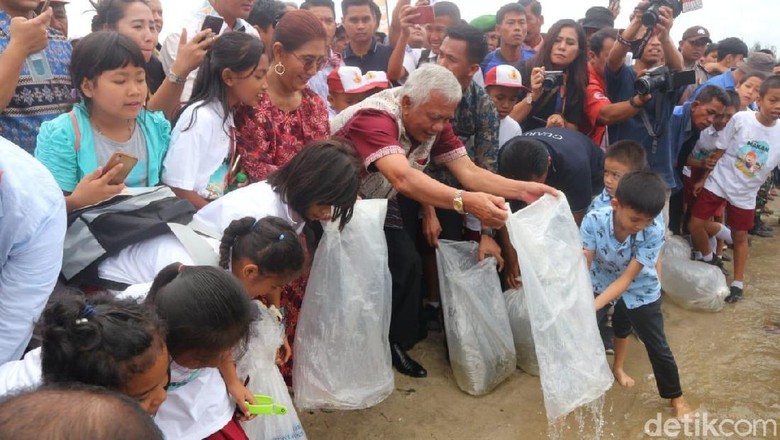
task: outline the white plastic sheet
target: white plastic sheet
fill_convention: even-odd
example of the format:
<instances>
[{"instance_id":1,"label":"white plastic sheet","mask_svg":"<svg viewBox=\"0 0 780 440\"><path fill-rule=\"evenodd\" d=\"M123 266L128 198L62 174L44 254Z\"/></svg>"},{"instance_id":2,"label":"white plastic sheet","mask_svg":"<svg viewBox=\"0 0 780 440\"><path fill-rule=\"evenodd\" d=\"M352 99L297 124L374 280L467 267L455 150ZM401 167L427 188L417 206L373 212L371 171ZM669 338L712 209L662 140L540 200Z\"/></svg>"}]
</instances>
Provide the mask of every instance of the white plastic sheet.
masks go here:
<instances>
[{"instance_id":1,"label":"white plastic sheet","mask_svg":"<svg viewBox=\"0 0 780 440\"><path fill-rule=\"evenodd\" d=\"M548 420L555 420L600 397L609 389L613 381L597 326L592 287L582 248L582 241L565 196L561 195L557 197L546 195L526 208L513 214L507 222L512 243L517 252L532 328Z\"/></svg>"},{"instance_id":2,"label":"white plastic sheet","mask_svg":"<svg viewBox=\"0 0 780 440\"><path fill-rule=\"evenodd\" d=\"M672 302L685 309L709 312L719 312L725 305L725 299L729 292L729 288L725 277L718 267L702 262L689 260L690 251L687 258L676 258L676 245L670 245L668 240L662 251L662 261L661 286L666 295Z\"/></svg>"},{"instance_id":3,"label":"white plastic sheet","mask_svg":"<svg viewBox=\"0 0 780 440\"><path fill-rule=\"evenodd\" d=\"M363 409L376 405L385 399L395 389L388 338L392 298L387 246L383 228L388 202L383 199L357 201L352 219L340 233L337 222L323 223L324 235L315 254L299 318L295 341L293 381L295 404L300 409L330 408L335 409Z\"/></svg>"},{"instance_id":4,"label":"white plastic sheet","mask_svg":"<svg viewBox=\"0 0 780 440\"><path fill-rule=\"evenodd\" d=\"M291 399L287 387L275 361L277 351L283 342L284 328L281 322L273 312L258 302L252 301L258 316L252 324L249 341L244 354L237 362L237 369L238 377L243 381L249 378L247 386L254 394L267 395L273 398L274 403L286 406L288 411L283 415L261 415L249 421L240 422L250 440L305 440L306 436Z\"/></svg>"},{"instance_id":5,"label":"white plastic sheet","mask_svg":"<svg viewBox=\"0 0 780 440\"><path fill-rule=\"evenodd\" d=\"M527 373L535 376L539 376L539 368L533 339L532 328L527 303L523 288L507 290L504 295L516 352L517 366Z\"/></svg>"},{"instance_id":6,"label":"white plastic sheet","mask_svg":"<svg viewBox=\"0 0 780 440\"><path fill-rule=\"evenodd\" d=\"M470 241L456 242L441 240L436 252L442 304L451 366L457 384L461 390L472 395L482 395L488 393L513 373L516 368L516 357L511 330L494 258L487 258L481 262L478 261L478 244Z\"/></svg>"}]
</instances>

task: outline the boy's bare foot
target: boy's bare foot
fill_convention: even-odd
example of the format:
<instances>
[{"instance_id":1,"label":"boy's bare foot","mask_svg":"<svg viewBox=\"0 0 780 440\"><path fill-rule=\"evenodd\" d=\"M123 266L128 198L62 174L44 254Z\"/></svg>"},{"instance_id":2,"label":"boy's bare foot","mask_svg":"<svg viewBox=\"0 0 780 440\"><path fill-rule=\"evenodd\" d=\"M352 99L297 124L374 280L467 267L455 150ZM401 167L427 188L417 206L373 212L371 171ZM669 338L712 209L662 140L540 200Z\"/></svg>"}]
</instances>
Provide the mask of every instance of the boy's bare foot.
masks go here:
<instances>
[{"instance_id":1,"label":"boy's bare foot","mask_svg":"<svg viewBox=\"0 0 780 440\"><path fill-rule=\"evenodd\" d=\"M613 374L616 380L621 386L629 388L635 385L634 379L629 376L621 369L614 369Z\"/></svg>"},{"instance_id":2,"label":"boy's bare foot","mask_svg":"<svg viewBox=\"0 0 780 440\"><path fill-rule=\"evenodd\" d=\"M673 409L674 416L678 419L682 419L691 414L693 410L688 404L685 400L681 395L680 397L671 399L671 405Z\"/></svg>"}]
</instances>

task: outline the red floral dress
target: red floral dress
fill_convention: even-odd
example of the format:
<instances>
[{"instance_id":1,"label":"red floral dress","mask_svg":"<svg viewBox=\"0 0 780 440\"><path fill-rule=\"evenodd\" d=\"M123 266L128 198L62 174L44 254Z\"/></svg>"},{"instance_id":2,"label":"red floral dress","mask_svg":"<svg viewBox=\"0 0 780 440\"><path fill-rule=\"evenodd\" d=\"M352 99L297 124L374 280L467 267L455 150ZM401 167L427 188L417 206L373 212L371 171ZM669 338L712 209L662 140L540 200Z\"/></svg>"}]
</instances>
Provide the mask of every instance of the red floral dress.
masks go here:
<instances>
[{"instance_id":1,"label":"red floral dress","mask_svg":"<svg viewBox=\"0 0 780 440\"><path fill-rule=\"evenodd\" d=\"M329 138L330 134L329 120L326 106L320 97L307 87L302 91L303 95L301 105L293 112L285 112L272 104L268 94L264 94L257 106L240 108L235 116L237 133L236 142L237 152L241 155L240 166L253 182L265 180L269 174L288 162L308 143ZM300 236L307 254L307 263L303 274L283 288L280 305L283 312L288 342L293 348L299 312L306 287L310 260L304 237ZM291 385L293 359L279 369L287 383Z\"/></svg>"},{"instance_id":2,"label":"red floral dress","mask_svg":"<svg viewBox=\"0 0 780 440\"><path fill-rule=\"evenodd\" d=\"M303 96L301 104L296 110L289 112L280 109L272 103L267 93L262 96L256 107L243 107L236 112L235 119L237 134L237 152L241 155L240 166L253 182L265 180L269 174L288 162L307 144L313 141L326 139L330 136L328 112L323 100L308 87L302 91Z\"/></svg>"}]
</instances>

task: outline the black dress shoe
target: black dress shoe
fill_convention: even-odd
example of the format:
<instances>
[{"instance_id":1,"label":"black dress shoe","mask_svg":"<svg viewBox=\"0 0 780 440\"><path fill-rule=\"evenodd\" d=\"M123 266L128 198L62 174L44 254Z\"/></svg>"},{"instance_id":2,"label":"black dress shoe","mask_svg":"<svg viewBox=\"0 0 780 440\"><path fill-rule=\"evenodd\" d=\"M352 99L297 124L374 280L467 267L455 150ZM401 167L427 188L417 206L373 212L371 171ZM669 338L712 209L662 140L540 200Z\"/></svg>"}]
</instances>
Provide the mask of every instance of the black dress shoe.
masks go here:
<instances>
[{"instance_id":1,"label":"black dress shoe","mask_svg":"<svg viewBox=\"0 0 780 440\"><path fill-rule=\"evenodd\" d=\"M410 357L408 355L398 344L392 343L390 344L391 351L392 363L398 372L411 377L420 378L427 376L427 371L419 364Z\"/></svg>"}]
</instances>

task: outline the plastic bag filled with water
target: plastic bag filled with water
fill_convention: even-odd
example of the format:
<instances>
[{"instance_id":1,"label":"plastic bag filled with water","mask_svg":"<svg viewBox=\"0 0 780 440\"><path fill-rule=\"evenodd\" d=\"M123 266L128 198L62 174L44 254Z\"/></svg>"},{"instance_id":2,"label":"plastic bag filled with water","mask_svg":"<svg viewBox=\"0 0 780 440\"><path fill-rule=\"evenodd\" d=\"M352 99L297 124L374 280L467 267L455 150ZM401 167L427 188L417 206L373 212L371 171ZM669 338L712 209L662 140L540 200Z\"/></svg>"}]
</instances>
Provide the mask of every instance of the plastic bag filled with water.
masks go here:
<instances>
[{"instance_id":1,"label":"plastic bag filled with water","mask_svg":"<svg viewBox=\"0 0 780 440\"><path fill-rule=\"evenodd\" d=\"M599 398L610 388L613 380L597 325L592 286L582 247L582 241L565 196L561 194L557 197L546 195L526 208L511 215L507 223L512 243L517 252L530 319L548 420L553 421Z\"/></svg>"},{"instance_id":2,"label":"plastic bag filled with water","mask_svg":"<svg viewBox=\"0 0 780 440\"><path fill-rule=\"evenodd\" d=\"M504 295L516 352L517 366L525 372L535 376L539 376L539 368L534 345L531 323L527 303L523 288L507 290Z\"/></svg>"},{"instance_id":3,"label":"plastic bag filled with water","mask_svg":"<svg viewBox=\"0 0 780 440\"><path fill-rule=\"evenodd\" d=\"M339 231L337 222L323 222L324 235L315 254L299 318L294 348L293 388L295 405L300 409L330 408L335 409L364 409L382 402L395 389L388 338L392 300L392 286L388 263L388 251L383 227L387 208L387 200L358 200L352 218L343 231Z\"/></svg>"},{"instance_id":4,"label":"plastic bag filled with water","mask_svg":"<svg viewBox=\"0 0 780 440\"><path fill-rule=\"evenodd\" d=\"M436 253L446 336L452 370L457 384L462 391L472 395L482 395L488 393L513 373L516 368L516 356L511 330L494 258L490 257L478 262L478 244L470 241L458 242L440 240Z\"/></svg>"}]
</instances>

